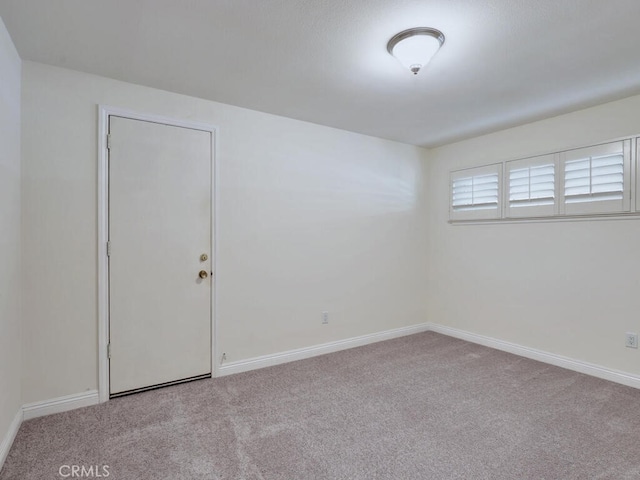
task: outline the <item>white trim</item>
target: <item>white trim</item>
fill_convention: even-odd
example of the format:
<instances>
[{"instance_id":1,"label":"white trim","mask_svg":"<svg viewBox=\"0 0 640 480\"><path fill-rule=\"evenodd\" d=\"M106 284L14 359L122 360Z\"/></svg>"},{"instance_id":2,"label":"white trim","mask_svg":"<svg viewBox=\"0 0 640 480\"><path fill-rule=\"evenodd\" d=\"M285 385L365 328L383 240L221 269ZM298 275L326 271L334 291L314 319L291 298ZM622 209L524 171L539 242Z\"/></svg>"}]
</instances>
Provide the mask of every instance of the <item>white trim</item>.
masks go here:
<instances>
[{"instance_id":1,"label":"white trim","mask_svg":"<svg viewBox=\"0 0 640 480\"><path fill-rule=\"evenodd\" d=\"M98 145L98 244L97 248L98 254L98 383L99 401L104 402L108 400L109 394L109 364L107 356L107 346L109 339L109 328L108 324L109 314L109 297L108 293L109 283L109 275L106 243L109 237L108 226L108 152L106 146L106 137L108 129L108 119L111 110L107 107L99 106Z\"/></svg>"},{"instance_id":2,"label":"white trim","mask_svg":"<svg viewBox=\"0 0 640 480\"><path fill-rule=\"evenodd\" d=\"M42 416L63 412L79 408L95 405L99 403L99 396L97 390L91 390L84 392L65 396L43 401L26 404L22 407L24 421Z\"/></svg>"},{"instance_id":3,"label":"white trim","mask_svg":"<svg viewBox=\"0 0 640 480\"><path fill-rule=\"evenodd\" d=\"M611 214L572 215L563 215L543 217L525 217L483 220L449 220L448 223L453 226L476 225L484 224L485 225L503 225L527 223L543 223L566 222L606 221L617 220L636 220L640 219L640 211L636 212L627 212Z\"/></svg>"},{"instance_id":4,"label":"white trim","mask_svg":"<svg viewBox=\"0 0 640 480\"><path fill-rule=\"evenodd\" d=\"M211 371L213 377L217 375L216 348L216 290L215 285L218 278L216 241L217 223L216 211L218 190L217 186L218 170L216 159L217 149L217 127L210 124L137 112L116 107L98 105L98 269L98 389L99 403L109 400L109 362L107 356L107 345L109 341L109 297L108 293L109 283L109 269L106 245L109 238L108 223L108 153L106 142L109 126L109 115L204 131L211 133L211 203L211 241L212 269L214 273L211 283Z\"/></svg>"},{"instance_id":5,"label":"white trim","mask_svg":"<svg viewBox=\"0 0 640 480\"><path fill-rule=\"evenodd\" d=\"M424 323L351 338L303 348L228 363L218 368L219 376L224 376L300 360L374 343L382 341L427 331L429 330L429 324Z\"/></svg>"},{"instance_id":6,"label":"white trim","mask_svg":"<svg viewBox=\"0 0 640 480\"><path fill-rule=\"evenodd\" d=\"M596 365L513 343L434 323L425 323L318 345L230 363L217 368L217 376L225 376L313 357L391 339L427 331L431 331L520 356L635 388L640 388L640 376ZM0 469L1 469L23 420L27 420L46 415L63 412L100 403L99 395L97 389L81 393L23 405L15 417L0 446Z\"/></svg>"},{"instance_id":7,"label":"white trim","mask_svg":"<svg viewBox=\"0 0 640 480\"><path fill-rule=\"evenodd\" d=\"M8 430L4 438L0 444L0 472L3 466L23 420L23 413L22 409L19 409L10 425Z\"/></svg>"},{"instance_id":8,"label":"white trim","mask_svg":"<svg viewBox=\"0 0 640 480\"><path fill-rule=\"evenodd\" d=\"M395 329L299 349L232 362L218 368L218 376L224 376L281 364L374 343L385 340L427 331L431 331L510 353L527 358L628 386L640 389L640 376L612 369L532 348L454 328L428 322L412 326Z\"/></svg>"},{"instance_id":9,"label":"white trim","mask_svg":"<svg viewBox=\"0 0 640 480\"><path fill-rule=\"evenodd\" d=\"M218 349L217 320L218 290L217 286L220 275L218 257L218 243L217 238L220 231L217 209L220 204L219 171L218 152L220 139L219 128L212 126L211 137L212 144L211 148L212 160L212 182L211 235L212 248L211 283L212 294L211 295L211 312L212 318L211 333L212 337L211 344L211 374L214 379L218 375L219 362L216 357L216 353Z\"/></svg>"},{"instance_id":10,"label":"white trim","mask_svg":"<svg viewBox=\"0 0 640 480\"><path fill-rule=\"evenodd\" d=\"M429 330L438 333L468 341L477 344L514 354L520 356L603 379L635 388L640 388L640 376L608 368L536 349L458 329L437 324L429 323Z\"/></svg>"},{"instance_id":11,"label":"white trim","mask_svg":"<svg viewBox=\"0 0 640 480\"><path fill-rule=\"evenodd\" d=\"M211 124L189 120L180 119L153 114L150 114L118 107L103 105L98 105L100 112L105 114L106 117L113 115L125 118L157 123L165 125L175 126L204 131L207 132L214 132L218 128Z\"/></svg>"}]
</instances>

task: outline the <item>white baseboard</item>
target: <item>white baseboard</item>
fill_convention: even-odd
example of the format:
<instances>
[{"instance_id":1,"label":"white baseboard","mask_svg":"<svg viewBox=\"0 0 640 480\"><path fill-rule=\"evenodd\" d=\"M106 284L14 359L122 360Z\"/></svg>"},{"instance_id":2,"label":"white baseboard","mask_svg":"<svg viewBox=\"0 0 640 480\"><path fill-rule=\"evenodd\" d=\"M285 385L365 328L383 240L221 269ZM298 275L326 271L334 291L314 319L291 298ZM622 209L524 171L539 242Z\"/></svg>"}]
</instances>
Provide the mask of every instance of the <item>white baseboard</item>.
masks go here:
<instances>
[{"instance_id":1,"label":"white baseboard","mask_svg":"<svg viewBox=\"0 0 640 480\"><path fill-rule=\"evenodd\" d=\"M592 364L536 349L527 347L493 338L437 324L429 323L428 326L430 331L457 338L531 359L614 382L636 388L640 388L640 376Z\"/></svg>"},{"instance_id":2,"label":"white baseboard","mask_svg":"<svg viewBox=\"0 0 640 480\"><path fill-rule=\"evenodd\" d=\"M224 376L248 371L313 357L360 346L409 335L426 331L430 328L428 323L421 324L370 334L304 348L233 362L223 365L218 368L218 376Z\"/></svg>"},{"instance_id":3,"label":"white baseboard","mask_svg":"<svg viewBox=\"0 0 640 480\"><path fill-rule=\"evenodd\" d=\"M44 401L25 404L22 408L24 420L28 420L34 418L46 415L63 412L74 409L99 404L98 390L91 390L85 392L56 398Z\"/></svg>"},{"instance_id":4,"label":"white baseboard","mask_svg":"<svg viewBox=\"0 0 640 480\"><path fill-rule=\"evenodd\" d=\"M8 454L14 441L23 420L23 413L21 408L17 413L10 425L8 430L4 438L0 444L0 471L1 471Z\"/></svg>"},{"instance_id":5,"label":"white baseboard","mask_svg":"<svg viewBox=\"0 0 640 480\"><path fill-rule=\"evenodd\" d=\"M510 353L574 371L640 389L640 376L608 368L536 349L454 328L432 323L425 323L417 325L391 330L289 351L233 362L220 366L218 370L218 376L224 376L308 358L416 333L427 331L432 331Z\"/></svg>"},{"instance_id":6,"label":"white baseboard","mask_svg":"<svg viewBox=\"0 0 640 480\"><path fill-rule=\"evenodd\" d=\"M426 331L431 331L535 360L632 387L640 389L640 376L615 370L509 342L442 325L431 323L425 323L416 325L390 330L304 348L233 362L219 367L217 376L224 376L308 358ZM23 420L27 420L38 417L98 404L99 398L97 389L81 393L23 405L12 422L0 446L0 470L4 462Z\"/></svg>"}]
</instances>

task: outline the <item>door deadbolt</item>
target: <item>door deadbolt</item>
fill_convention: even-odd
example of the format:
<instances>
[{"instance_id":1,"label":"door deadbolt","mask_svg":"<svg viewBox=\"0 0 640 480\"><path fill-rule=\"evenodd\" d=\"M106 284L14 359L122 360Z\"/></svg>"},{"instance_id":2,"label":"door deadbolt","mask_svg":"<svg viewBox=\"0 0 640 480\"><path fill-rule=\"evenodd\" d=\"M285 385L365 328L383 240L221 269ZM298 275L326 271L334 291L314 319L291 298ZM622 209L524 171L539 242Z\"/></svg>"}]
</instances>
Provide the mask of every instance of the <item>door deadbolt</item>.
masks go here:
<instances>
[{"instance_id":1,"label":"door deadbolt","mask_svg":"<svg viewBox=\"0 0 640 480\"><path fill-rule=\"evenodd\" d=\"M207 271L203 270L202 269L199 273L199 277L202 279L204 279L208 277L208 275Z\"/></svg>"},{"instance_id":2,"label":"door deadbolt","mask_svg":"<svg viewBox=\"0 0 640 480\"><path fill-rule=\"evenodd\" d=\"M203 262L208 260L208 255L206 253L202 253L200 257L200 261L202 261Z\"/></svg>"}]
</instances>

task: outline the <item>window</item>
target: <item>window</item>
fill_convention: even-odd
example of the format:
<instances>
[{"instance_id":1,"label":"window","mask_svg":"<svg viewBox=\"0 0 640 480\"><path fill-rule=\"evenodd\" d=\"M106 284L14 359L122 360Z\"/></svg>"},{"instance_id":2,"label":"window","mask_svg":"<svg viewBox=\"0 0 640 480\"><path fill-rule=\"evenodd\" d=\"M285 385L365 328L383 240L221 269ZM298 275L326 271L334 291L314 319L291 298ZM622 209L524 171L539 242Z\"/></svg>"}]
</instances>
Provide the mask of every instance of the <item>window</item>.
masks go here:
<instances>
[{"instance_id":1,"label":"window","mask_svg":"<svg viewBox=\"0 0 640 480\"><path fill-rule=\"evenodd\" d=\"M500 218L500 182L501 164L451 172L451 202L450 219L455 220L484 219L493 219Z\"/></svg>"},{"instance_id":2,"label":"window","mask_svg":"<svg viewBox=\"0 0 640 480\"><path fill-rule=\"evenodd\" d=\"M630 210L630 141L627 140L569 151L561 153L561 162L563 174L563 179L561 191L563 213L569 215L625 212Z\"/></svg>"},{"instance_id":3,"label":"window","mask_svg":"<svg viewBox=\"0 0 640 480\"><path fill-rule=\"evenodd\" d=\"M557 214L555 186L556 155L545 155L516 161L506 162L507 182L506 217L514 217L547 216Z\"/></svg>"},{"instance_id":4,"label":"window","mask_svg":"<svg viewBox=\"0 0 640 480\"><path fill-rule=\"evenodd\" d=\"M560 218L573 216L616 215L632 214L640 218L640 195L636 194L640 186L640 137L636 137L572 150L455 171L450 173L450 221L455 222L459 221ZM632 140L636 152L632 156Z\"/></svg>"}]
</instances>

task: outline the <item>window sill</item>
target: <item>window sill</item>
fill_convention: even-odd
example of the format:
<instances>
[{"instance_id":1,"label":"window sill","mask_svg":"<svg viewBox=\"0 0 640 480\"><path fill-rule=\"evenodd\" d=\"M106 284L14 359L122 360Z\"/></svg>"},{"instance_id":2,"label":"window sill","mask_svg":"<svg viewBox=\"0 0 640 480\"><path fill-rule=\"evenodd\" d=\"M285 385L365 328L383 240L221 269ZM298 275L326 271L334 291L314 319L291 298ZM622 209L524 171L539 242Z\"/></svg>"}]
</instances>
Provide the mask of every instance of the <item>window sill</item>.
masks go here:
<instances>
[{"instance_id":1,"label":"window sill","mask_svg":"<svg viewBox=\"0 0 640 480\"><path fill-rule=\"evenodd\" d=\"M447 222L452 225L467 225L490 224L506 224L529 223L538 223L569 222L615 220L640 220L640 212L631 212L627 213L590 214L574 215L561 215L534 217L506 218L496 219L451 220Z\"/></svg>"}]
</instances>

